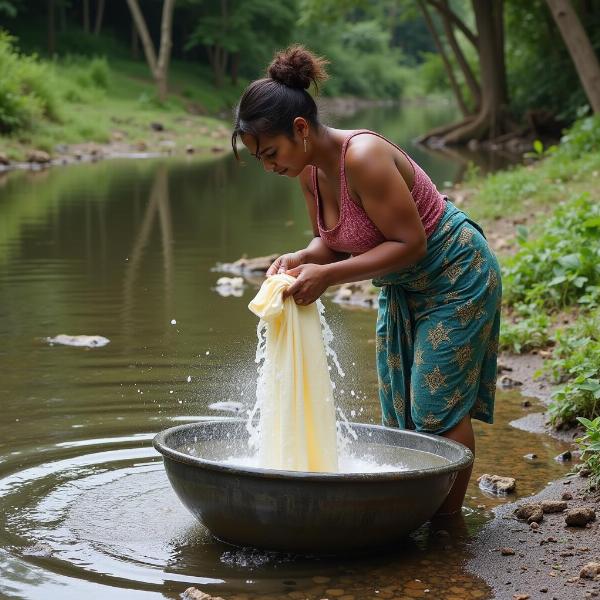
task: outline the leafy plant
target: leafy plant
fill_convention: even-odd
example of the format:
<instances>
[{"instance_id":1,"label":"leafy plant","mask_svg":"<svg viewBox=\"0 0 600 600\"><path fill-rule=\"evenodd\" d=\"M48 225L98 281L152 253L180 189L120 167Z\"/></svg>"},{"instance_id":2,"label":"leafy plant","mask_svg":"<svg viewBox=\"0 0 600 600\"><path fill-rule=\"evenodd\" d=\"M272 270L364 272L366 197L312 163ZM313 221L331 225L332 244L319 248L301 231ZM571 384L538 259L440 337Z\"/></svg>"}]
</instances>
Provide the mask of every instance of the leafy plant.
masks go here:
<instances>
[{"instance_id":1,"label":"leafy plant","mask_svg":"<svg viewBox=\"0 0 600 600\"><path fill-rule=\"evenodd\" d=\"M500 334L500 348L504 350L509 350L517 354L529 351L535 348L541 348L547 346L550 340L549 329L551 318L543 311L538 310L534 304L530 305L520 304L516 307L513 323L505 319L502 322Z\"/></svg>"},{"instance_id":2,"label":"leafy plant","mask_svg":"<svg viewBox=\"0 0 600 600\"><path fill-rule=\"evenodd\" d=\"M600 415L592 420L582 417L578 417L578 421L584 426L585 430L584 435L580 437L576 440L582 452L582 458L585 464L591 470L590 482L597 487L600 483Z\"/></svg>"},{"instance_id":3,"label":"leafy plant","mask_svg":"<svg viewBox=\"0 0 600 600\"><path fill-rule=\"evenodd\" d=\"M555 333L555 346L552 360L547 361L544 370L550 375L554 382L563 383L553 394L549 412L553 425L560 426L573 424L577 417L595 418L600 408L600 310L595 313L581 318L577 324L564 330L560 330Z\"/></svg>"},{"instance_id":4,"label":"leafy plant","mask_svg":"<svg viewBox=\"0 0 600 600\"><path fill-rule=\"evenodd\" d=\"M558 207L551 218L546 222L539 236L531 240L523 233L517 238L521 248L517 254L504 262L504 298L510 305L518 302L533 303L541 308L554 309L562 308L580 301L584 297L585 304L592 305L599 301L600 269L600 204L591 201L588 194L582 194Z\"/></svg>"}]
</instances>

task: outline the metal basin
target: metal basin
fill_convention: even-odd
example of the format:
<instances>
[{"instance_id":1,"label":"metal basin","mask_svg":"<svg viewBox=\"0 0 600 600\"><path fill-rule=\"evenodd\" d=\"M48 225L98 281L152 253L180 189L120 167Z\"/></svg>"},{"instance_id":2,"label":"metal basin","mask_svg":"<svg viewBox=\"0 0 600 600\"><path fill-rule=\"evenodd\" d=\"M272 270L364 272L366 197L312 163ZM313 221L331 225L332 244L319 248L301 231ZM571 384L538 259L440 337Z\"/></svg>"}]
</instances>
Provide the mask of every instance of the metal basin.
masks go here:
<instances>
[{"instance_id":1,"label":"metal basin","mask_svg":"<svg viewBox=\"0 0 600 600\"><path fill-rule=\"evenodd\" d=\"M235 454L242 456L248 436L243 419L206 421L167 429L154 437L153 446L162 454L170 483L185 506L220 540L236 545L291 552L326 553L352 552L384 546L397 541L429 519L444 501L459 471L473 464L473 455L465 446L441 437L374 425L352 424L358 438L349 445L348 451L361 458L371 456L386 464L405 463L408 470L364 473L314 473L272 470L228 464L222 461Z\"/></svg>"}]
</instances>

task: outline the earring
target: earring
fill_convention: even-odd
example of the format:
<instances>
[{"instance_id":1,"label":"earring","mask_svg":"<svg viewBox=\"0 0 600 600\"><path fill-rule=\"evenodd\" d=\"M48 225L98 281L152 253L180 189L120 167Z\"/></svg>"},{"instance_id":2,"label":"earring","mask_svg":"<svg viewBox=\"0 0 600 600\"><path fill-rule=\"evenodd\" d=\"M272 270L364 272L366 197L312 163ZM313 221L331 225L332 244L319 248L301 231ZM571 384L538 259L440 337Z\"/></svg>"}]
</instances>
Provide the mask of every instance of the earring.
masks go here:
<instances>
[{"instance_id":1,"label":"earring","mask_svg":"<svg viewBox=\"0 0 600 600\"><path fill-rule=\"evenodd\" d=\"M307 150L307 137L305 137L303 138L304 144L304 151L306 154Z\"/></svg>"}]
</instances>

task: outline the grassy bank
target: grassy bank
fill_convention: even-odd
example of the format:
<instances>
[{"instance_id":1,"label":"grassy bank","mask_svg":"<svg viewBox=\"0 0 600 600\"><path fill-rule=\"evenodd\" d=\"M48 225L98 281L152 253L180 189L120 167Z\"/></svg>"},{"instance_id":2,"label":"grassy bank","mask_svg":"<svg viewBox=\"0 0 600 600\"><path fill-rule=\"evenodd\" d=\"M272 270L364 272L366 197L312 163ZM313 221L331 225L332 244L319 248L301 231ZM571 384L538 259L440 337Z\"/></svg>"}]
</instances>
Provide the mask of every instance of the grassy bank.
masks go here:
<instances>
[{"instance_id":1,"label":"grassy bank","mask_svg":"<svg viewBox=\"0 0 600 600\"><path fill-rule=\"evenodd\" d=\"M493 231L495 222L533 211L538 215L531 226L516 225L512 233L517 242L516 252L500 256L504 286L504 319L501 335L501 348L517 353L536 350L546 358L544 372L559 388L553 393L550 414L552 424L558 428L581 423L586 432L581 444L594 481L600 482L600 331L600 117L589 117L579 121L566 133L558 147L545 150L539 147L536 162L471 182L475 189L469 200L467 211Z\"/></svg>"},{"instance_id":2,"label":"grassy bank","mask_svg":"<svg viewBox=\"0 0 600 600\"><path fill-rule=\"evenodd\" d=\"M235 86L229 84L218 90L210 83L210 74L200 69L195 71L176 62L172 65L170 77L171 94L166 102L159 103L145 63L117 59L70 57L52 61L19 55L9 37L0 35L1 82L0 87L0 150L11 160L24 160L31 149L43 150L53 155L69 146L83 143L114 144L122 151L133 150L183 152L189 146L201 152L228 148L230 108L238 97L243 84Z\"/></svg>"}]
</instances>

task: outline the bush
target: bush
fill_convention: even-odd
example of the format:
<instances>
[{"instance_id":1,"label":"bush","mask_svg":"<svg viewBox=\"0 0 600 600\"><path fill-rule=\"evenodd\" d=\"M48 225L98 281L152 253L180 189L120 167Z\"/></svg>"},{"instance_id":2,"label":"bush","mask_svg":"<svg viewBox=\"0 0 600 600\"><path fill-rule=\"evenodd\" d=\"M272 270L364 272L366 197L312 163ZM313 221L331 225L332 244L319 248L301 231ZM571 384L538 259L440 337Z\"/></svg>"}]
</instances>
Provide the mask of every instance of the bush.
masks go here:
<instances>
[{"instance_id":1,"label":"bush","mask_svg":"<svg viewBox=\"0 0 600 600\"><path fill-rule=\"evenodd\" d=\"M553 393L550 408L550 419L554 426L570 425L574 423L577 417L593 418L597 416L600 410L600 311L596 311L587 316L580 318L577 324L555 334L556 345L551 360L546 363L544 370L550 375L554 382L566 382Z\"/></svg>"},{"instance_id":2,"label":"bush","mask_svg":"<svg viewBox=\"0 0 600 600\"><path fill-rule=\"evenodd\" d=\"M588 194L583 194L557 207L551 219L545 223L540 235L530 242L525 229L520 229L518 240L522 248L515 256L505 260L503 275L505 287L504 297L509 304L523 302L547 309L558 309L578 302L594 305L600 298L600 204L591 201Z\"/></svg>"},{"instance_id":3,"label":"bush","mask_svg":"<svg viewBox=\"0 0 600 600\"><path fill-rule=\"evenodd\" d=\"M578 420L585 429L584 435L576 440L582 452L582 458L585 464L591 470L590 481L591 486L597 487L600 483L600 416L592 420L587 419L579 416Z\"/></svg>"},{"instance_id":4,"label":"bush","mask_svg":"<svg viewBox=\"0 0 600 600\"><path fill-rule=\"evenodd\" d=\"M14 46L14 39L5 32L0 31L0 133L11 133L19 130L31 128L37 120L45 117L56 121L60 120L58 99L54 91L53 77L46 67L40 64L35 56L24 56L18 53Z\"/></svg>"}]
</instances>

